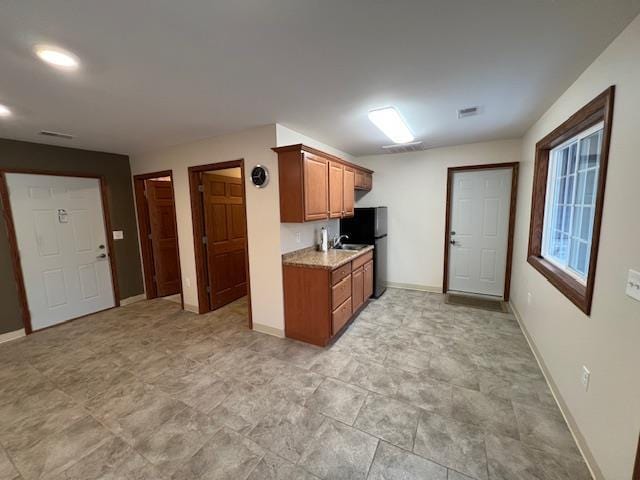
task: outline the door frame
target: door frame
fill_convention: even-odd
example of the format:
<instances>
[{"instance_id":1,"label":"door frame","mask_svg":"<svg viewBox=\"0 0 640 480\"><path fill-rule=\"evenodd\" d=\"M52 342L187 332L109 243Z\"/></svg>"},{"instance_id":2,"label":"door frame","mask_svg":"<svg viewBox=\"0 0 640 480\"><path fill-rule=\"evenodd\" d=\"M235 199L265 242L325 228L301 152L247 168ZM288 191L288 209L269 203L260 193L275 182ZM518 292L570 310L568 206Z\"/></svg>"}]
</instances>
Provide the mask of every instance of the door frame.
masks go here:
<instances>
[{"instance_id":1,"label":"door frame","mask_svg":"<svg viewBox=\"0 0 640 480\"><path fill-rule=\"evenodd\" d=\"M9 195L6 174L21 174L98 179L99 183L102 203L103 218L109 253L109 259L111 271L111 278L115 304L113 308L120 306L120 295L118 281L109 205L107 192L108 188L105 176L80 172L66 172L28 169L0 168L0 196L3 207L2 211L7 231L10 251L12 255L12 262L14 277L17 287L18 299L21 307L23 323L27 336L33 332L23 273L19 255L19 250ZM76 319L88 316L84 315L38 330L40 331L60 325Z\"/></svg>"},{"instance_id":2,"label":"door frame","mask_svg":"<svg viewBox=\"0 0 640 480\"><path fill-rule=\"evenodd\" d=\"M198 313L202 314L211 311L209 299L206 288L208 284L208 270L204 245L201 240L205 233L203 203L198 189L199 185L199 174L206 172L212 172L223 169L240 167L241 171L242 189L244 201L245 219L247 218L247 204L244 159L188 167L189 185L192 217L196 271L196 280L198 296ZM252 318L251 295L248 242L249 238L249 230L247 224L247 240L245 244L247 293L248 309L248 328L253 328Z\"/></svg>"},{"instance_id":3,"label":"door frame","mask_svg":"<svg viewBox=\"0 0 640 480\"><path fill-rule=\"evenodd\" d=\"M147 299L153 299L158 297L156 285L153 281L153 276L155 269L155 265L153 259L153 252L149 238L150 230L150 219L147 201L145 195L145 181L162 177L170 177L171 181L171 189L174 208L173 209L174 222L176 226L176 244L178 260L178 271L180 283L181 308L184 309L184 300L180 258L179 239L177 225L177 216L175 204L175 187L172 170L166 170L141 174L133 175L134 191L141 253L143 270L143 276L145 288L145 295Z\"/></svg>"},{"instance_id":4,"label":"door frame","mask_svg":"<svg viewBox=\"0 0 640 480\"><path fill-rule=\"evenodd\" d=\"M449 167L447 171L446 203L444 241L444 264L443 285L442 290L443 294L448 292L449 278L449 236L451 221L452 198L453 188L453 177L456 172L480 170L489 170L510 168L512 172L508 234L507 252L503 298L505 302L509 301L513 251L513 241L515 226L515 219L516 211L519 162L501 163L473 165L453 167Z\"/></svg>"}]
</instances>

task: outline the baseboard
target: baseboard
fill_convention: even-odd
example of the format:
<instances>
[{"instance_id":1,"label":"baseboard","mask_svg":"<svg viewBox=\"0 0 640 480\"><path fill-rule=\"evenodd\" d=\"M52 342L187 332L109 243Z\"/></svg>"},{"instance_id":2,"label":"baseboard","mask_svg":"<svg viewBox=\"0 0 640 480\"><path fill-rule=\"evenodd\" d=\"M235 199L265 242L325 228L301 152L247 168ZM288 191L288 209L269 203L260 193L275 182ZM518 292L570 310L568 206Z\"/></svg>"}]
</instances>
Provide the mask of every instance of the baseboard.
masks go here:
<instances>
[{"instance_id":1,"label":"baseboard","mask_svg":"<svg viewBox=\"0 0 640 480\"><path fill-rule=\"evenodd\" d=\"M284 330L261 324L253 323L253 330L270 335L278 337L283 338L285 337Z\"/></svg>"},{"instance_id":2,"label":"baseboard","mask_svg":"<svg viewBox=\"0 0 640 480\"><path fill-rule=\"evenodd\" d=\"M25 336L25 329L20 329L22 330L18 330L1 334L0 335L0 343L3 343L11 341Z\"/></svg>"},{"instance_id":3,"label":"baseboard","mask_svg":"<svg viewBox=\"0 0 640 480\"><path fill-rule=\"evenodd\" d=\"M124 306L132 304L146 299L146 295L144 293L137 295L133 296L120 300L120 306Z\"/></svg>"},{"instance_id":4,"label":"baseboard","mask_svg":"<svg viewBox=\"0 0 640 480\"><path fill-rule=\"evenodd\" d=\"M519 312L511 300L509 305L541 370L559 409L564 418L580 452L593 478L597 480L604 480L604 477L597 463L577 425L558 389L539 351L525 326L521 316Z\"/></svg>"},{"instance_id":5,"label":"baseboard","mask_svg":"<svg viewBox=\"0 0 640 480\"><path fill-rule=\"evenodd\" d=\"M390 288L396 288L400 289L421 291L435 293L442 293L442 287L438 287L430 286L415 284L404 283L392 282L387 282L386 286Z\"/></svg>"}]
</instances>

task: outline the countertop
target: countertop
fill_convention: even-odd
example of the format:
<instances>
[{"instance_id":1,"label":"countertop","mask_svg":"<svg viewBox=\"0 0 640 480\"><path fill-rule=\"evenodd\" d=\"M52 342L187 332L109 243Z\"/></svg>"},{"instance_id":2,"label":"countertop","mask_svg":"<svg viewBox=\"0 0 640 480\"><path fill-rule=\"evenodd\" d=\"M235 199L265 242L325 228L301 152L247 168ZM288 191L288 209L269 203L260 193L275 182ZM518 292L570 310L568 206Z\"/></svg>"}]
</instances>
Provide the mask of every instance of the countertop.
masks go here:
<instances>
[{"instance_id":1,"label":"countertop","mask_svg":"<svg viewBox=\"0 0 640 480\"><path fill-rule=\"evenodd\" d=\"M317 251L315 247L311 247L287 253L282 256L283 261L283 265L317 268L333 270L374 249L374 245L370 245L361 250L355 251L330 249L326 252Z\"/></svg>"}]
</instances>

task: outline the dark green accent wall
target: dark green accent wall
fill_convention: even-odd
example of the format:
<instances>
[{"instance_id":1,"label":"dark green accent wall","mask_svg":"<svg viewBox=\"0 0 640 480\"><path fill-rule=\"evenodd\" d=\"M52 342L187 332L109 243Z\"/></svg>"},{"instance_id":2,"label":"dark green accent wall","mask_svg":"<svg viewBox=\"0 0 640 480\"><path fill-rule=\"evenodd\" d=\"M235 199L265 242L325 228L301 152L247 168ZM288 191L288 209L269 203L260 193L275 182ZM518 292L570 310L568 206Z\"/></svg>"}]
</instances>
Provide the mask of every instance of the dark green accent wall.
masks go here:
<instances>
[{"instance_id":1,"label":"dark green accent wall","mask_svg":"<svg viewBox=\"0 0 640 480\"><path fill-rule=\"evenodd\" d=\"M107 194L110 212L110 217L113 230L124 230L124 240L114 240L117 275L121 300L144 292L138 244L138 237L134 206L129 156L46 145L4 139L0 139L0 168L32 169L66 173L84 173L104 176L107 184ZM22 317L16 288L4 218L0 215L0 334L23 328Z\"/></svg>"}]
</instances>

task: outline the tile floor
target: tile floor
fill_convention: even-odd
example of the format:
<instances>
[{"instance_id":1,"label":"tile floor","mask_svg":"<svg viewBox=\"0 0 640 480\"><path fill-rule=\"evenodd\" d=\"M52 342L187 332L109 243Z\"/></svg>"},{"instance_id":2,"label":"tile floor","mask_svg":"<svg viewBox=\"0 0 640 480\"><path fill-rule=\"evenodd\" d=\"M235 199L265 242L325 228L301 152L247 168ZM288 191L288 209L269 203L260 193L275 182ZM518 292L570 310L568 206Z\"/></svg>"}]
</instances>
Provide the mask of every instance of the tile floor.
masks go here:
<instances>
[{"instance_id":1,"label":"tile floor","mask_svg":"<svg viewBox=\"0 0 640 480\"><path fill-rule=\"evenodd\" d=\"M95 315L0 346L0 479L254 479L424 479L443 480L586 479L591 478L513 316L446 305L442 295L391 289L379 300L372 302L333 347L323 349L250 331L246 327L246 304L243 299L212 314L199 316L179 311L179 306L165 300L142 302Z\"/></svg>"}]
</instances>

